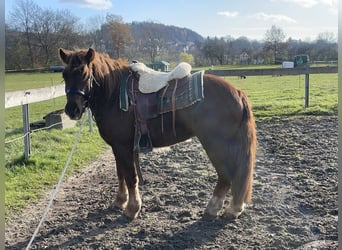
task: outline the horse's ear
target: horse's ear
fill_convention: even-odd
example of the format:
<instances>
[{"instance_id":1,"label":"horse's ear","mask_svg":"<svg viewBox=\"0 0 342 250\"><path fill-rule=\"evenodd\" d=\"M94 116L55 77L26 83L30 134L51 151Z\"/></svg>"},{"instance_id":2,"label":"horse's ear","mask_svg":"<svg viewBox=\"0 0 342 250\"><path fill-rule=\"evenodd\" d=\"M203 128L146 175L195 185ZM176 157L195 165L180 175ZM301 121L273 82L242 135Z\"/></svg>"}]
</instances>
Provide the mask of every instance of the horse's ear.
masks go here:
<instances>
[{"instance_id":1,"label":"horse's ear","mask_svg":"<svg viewBox=\"0 0 342 250\"><path fill-rule=\"evenodd\" d=\"M63 48L59 48L59 55L62 61L66 64L68 64L69 54L70 56L70 51L64 50Z\"/></svg>"},{"instance_id":2,"label":"horse's ear","mask_svg":"<svg viewBox=\"0 0 342 250\"><path fill-rule=\"evenodd\" d=\"M85 58L87 62L87 64L88 64L93 61L95 57L95 53L96 53L94 49L93 48L89 48L89 49L85 57Z\"/></svg>"}]
</instances>

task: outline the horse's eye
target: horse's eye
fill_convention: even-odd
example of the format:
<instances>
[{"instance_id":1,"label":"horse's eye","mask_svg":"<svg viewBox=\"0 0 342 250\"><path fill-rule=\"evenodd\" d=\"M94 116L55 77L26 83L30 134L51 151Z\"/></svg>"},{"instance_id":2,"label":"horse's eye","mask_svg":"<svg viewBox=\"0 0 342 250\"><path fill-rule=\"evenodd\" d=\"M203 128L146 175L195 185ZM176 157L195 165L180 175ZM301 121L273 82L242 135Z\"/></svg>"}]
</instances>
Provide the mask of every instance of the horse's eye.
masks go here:
<instances>
[{"instance_id":1,"label":"horse's eye","mask_svg":"<svg viewBox=\"0 0 342 250\"><path fill-rule=\"evenodd\" d=\"M83 67L80 67L78 71L81 76L83 80L87 80L88 78L88 72L86 68L86 66L81 66Z\"/></svg>"}]
</instances>

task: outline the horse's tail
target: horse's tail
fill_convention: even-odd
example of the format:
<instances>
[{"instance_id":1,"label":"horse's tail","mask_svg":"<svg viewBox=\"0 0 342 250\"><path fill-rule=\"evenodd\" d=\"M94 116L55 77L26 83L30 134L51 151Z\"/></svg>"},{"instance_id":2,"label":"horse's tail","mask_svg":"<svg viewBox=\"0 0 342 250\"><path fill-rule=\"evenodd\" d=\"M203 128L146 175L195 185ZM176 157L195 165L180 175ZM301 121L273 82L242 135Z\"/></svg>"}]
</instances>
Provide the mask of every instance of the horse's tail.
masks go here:
<instances>
[{"instance_id":1,"label":"horse's tail","mask_svg":"<svg viewBox=\"0 0 342 250\"><path fill-rule=\"evenodd\" d=\"M256 154L257 141L256 134L256 128L255 121L251 106L246 95L243 91L239 90L240 98L242 102L243 106L243 114L240 127L241 149L237 155L237 164L238 164L232 185L232 193L234 200L249 203L252 197L252 189L254 169Z\"/></svg>"}]
</instances>

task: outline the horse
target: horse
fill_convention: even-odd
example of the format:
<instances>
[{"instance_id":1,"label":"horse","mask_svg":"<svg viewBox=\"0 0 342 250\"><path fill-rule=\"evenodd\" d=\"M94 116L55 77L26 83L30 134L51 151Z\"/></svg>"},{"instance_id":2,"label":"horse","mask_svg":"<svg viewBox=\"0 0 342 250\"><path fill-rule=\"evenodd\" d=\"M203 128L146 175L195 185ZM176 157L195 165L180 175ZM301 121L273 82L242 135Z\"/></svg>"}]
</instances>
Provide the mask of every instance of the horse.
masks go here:
<instances>
[{"instance_id":1,"label":"horse","mask_svg":"<svg viewBox=\"0 0 342 250\"><path fill-rule=\"evenodd\" d=\"M219 216L233 218L238 218L244 210L246 204L251 203L253 178L257 143L255 121L251 105L246 94L218 76L204 73L203 78L203 85L204 99L185 108L163 114L146 121L153 147L166 147L188 139L192 137L197 137L209 158L217 173L217 182L211 197L204 212L202 217L213 218ZM90 108L99 131L100 135L106 143L110 145L115 158L118 181L118 189L113 205L123 210L123 214L132 220L138 217L142 203L139 191L139 168L135 160L134 146L136 121L133 110L123 111L119 106L120 85L123 79L132 73L130 64L122 59L111 59L108 54L97 52L92 48L87 49L71 50L59 48L59 57L66 66L62 74L65 84L66 98L65 113L72 119L77 120L81 118L86 108ZM231 197L229 205L224 208L224 202L230 190ZM171 124L175 122L174 127L165 125L162 129L161 123Z\"/></svg>"}]
</instances>

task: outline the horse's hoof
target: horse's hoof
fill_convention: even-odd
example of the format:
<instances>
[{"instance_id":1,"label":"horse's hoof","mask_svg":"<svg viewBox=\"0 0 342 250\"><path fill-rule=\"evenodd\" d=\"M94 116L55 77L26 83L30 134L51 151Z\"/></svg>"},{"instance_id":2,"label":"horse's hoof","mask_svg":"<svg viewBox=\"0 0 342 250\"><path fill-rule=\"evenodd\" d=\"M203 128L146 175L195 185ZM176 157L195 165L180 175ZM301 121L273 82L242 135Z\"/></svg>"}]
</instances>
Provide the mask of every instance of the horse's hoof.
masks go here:
<instances>
[{"instance_id":1,"label":"horse's hoof","mask_svg":"<svg viewBox=\"0 0 342 250\"><path fill-rule=\"evenodd\" d=\"M234 214L229 213L225 213L221 215L223 216L222 217L227 220L229 221L232 220L232 221L238 219L238 216Z\"/></svg>"},{"instance_id":2,"label":"horse's hoof","mask_svg":"<svg viewBox=\"0 0 342 250\"><path fill-rule=\"evenodd\" d=\"M214 195L209 201L209 202L204 212L204 214L206 214L210 217L216 218L219 212L223 206L224 202L224 198L220 197Z\"/></svg>"},{"instance_id":3,"label":"horse's hoof","mask_svg":"<svg viewBox=\"0 0 342 250\"><path fill-rule=\"evenodd\" d=\"M135 212L132 212L126 208L123 213L123 214L131 220L133 220L137 218L139 214L139 211Z\"/></svg>"},{"instance_id":4,"label":"horse's hoof","mask_svg":"<svg viewBox=\"0 0 342 250\"><path fill-rule=\"evenodd\" d=\"M212 221L216 219L218 217L215 215L213 215L205 212L202 217L203 220L206 221Z\"/></svg>"},{"instance_id":5,"label":"horse's hoof","mask_svg":"<svg viewBox=\"0 0 342 250\"><path fill-rule=\"evenodd\" d=\"M217 217L220 209L221 208L209 206L205 209L203 216L204 217L208 218L208 220L211 220Z\"/></svg>"},{"instance_id":6,"label":"horse's hoof","mask_svg":"<svg viewBox=\"0 0 342 250\"><path fill-rule=\"evenodd\" d=\"M223 214L223 218L224 216L225 218L233 220L238 218L242 213L244 210L244 205L240 206L242 207L230 207L232 206L227 207Z\"/></svg>"},{"instance_id":7,"label":"horse's hoof","mask_svg":"<svg viewBox=\"0 0 342 250\"><path fill-rule=\"evenodd\" d=\"M126 208L128 203L127 201L119 200L121 199L116 199L113 204L113 206L117 208L122 209L122 210Z\"/></svg>"}]
</instances>

